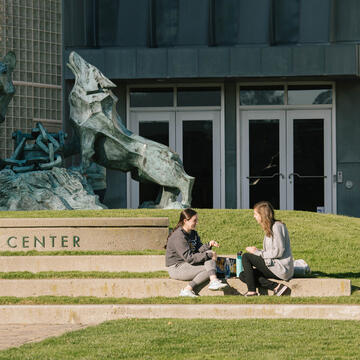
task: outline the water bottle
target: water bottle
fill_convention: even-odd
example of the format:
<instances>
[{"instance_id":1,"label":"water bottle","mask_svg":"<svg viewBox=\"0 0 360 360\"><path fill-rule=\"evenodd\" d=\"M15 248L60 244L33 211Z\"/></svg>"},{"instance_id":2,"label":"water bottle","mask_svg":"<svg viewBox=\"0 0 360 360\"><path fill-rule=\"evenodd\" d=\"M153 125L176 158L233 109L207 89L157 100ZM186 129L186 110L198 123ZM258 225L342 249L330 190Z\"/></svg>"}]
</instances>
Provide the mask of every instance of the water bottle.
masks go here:
<instances>
[{"instance_id":1,"label":"water bottle","mask_svg":"<svg viewBox=\"0 0 360 360\"><path fill-rule=\"evenodd\" d=\"M239 274L243 271L242 258L242 251L240 251L237 253L236 262L236 276L239 277Z\"/></svg>"},{"instance_id":2,"label":"water bottle","mask_svg":"<svg viewBox=\"0 0 360 360\"><path fill-rule=\"evenodd\" d=\"M225 277L226 279L230 278L231 273L230 264L229 258L226 258L225 263Z\"/></svg>"}]
</instances>

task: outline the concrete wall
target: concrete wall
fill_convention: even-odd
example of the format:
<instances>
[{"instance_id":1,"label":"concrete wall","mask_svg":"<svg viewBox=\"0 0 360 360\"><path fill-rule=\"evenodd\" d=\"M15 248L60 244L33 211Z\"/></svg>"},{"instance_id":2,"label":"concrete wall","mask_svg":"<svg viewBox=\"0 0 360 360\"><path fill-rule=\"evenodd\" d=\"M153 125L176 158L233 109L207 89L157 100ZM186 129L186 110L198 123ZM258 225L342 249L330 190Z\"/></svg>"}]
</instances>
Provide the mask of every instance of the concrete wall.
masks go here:
<instances>
[{"instance_id":1,"label":"concrete wall","mask_svg":"<svg viewBox=\"0 0 360 360\"><path fill-rule=\"evenodd\" d=\"M352 81L338 81L336 85L336 93L337 97L336 106L337 167L337 170L343 172L343 183L337 185L337 208L338 214L360 217L360 80L354 80ZM353 185L350 189L346 185L346 181L351 181Z\"/></svg>"}]
</instances>

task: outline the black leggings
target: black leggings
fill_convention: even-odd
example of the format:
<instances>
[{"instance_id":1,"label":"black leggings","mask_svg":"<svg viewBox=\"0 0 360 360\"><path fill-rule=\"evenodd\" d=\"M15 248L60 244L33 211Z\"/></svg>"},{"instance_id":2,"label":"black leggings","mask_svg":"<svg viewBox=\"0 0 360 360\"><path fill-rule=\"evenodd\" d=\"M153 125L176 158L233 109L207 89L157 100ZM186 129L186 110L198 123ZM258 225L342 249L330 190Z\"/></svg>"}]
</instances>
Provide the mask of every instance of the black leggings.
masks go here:
<instances>
[{"instance_id":1,"label":"black leggings","mask_svg":"<svg viewBox=\"0 0 360 360\"><path fill-rule=\"evenodd\" d=\"M247 283L248 291L255 292L257 287L261 286L271 290L274 290L278 283L269 280L267 279L272 278L280 280L276 275L271 272L265 264L264 259L260 256L249 253L245 253L242 257L242 262L244 271L240 273L239 277L242 282Z\"/></svg>"}]
</instances>

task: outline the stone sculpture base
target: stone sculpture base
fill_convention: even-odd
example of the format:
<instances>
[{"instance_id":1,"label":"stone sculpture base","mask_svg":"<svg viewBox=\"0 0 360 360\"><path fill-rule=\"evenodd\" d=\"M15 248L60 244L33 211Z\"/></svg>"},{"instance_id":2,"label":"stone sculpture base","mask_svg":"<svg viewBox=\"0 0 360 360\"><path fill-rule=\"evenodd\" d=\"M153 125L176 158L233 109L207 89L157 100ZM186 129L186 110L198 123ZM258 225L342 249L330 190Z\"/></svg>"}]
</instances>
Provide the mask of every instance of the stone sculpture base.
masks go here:
<instances>
[{"instance_id":1,"label":"stone sculpture base","mask_svg":"<svg viewBox=\"0 0 360 360\"><path fill-rule=\"evenodd\" d=\"M35 171L23 173L15 173L11 170L7 169L0 171L0 211L6 211L49 210L63 210L86 209L102 209L107 207L100 203L97 196L93 193L86 180L79 172L70 170L63 168L54 168L50 170Z\"/></svg>"}]
</instances>

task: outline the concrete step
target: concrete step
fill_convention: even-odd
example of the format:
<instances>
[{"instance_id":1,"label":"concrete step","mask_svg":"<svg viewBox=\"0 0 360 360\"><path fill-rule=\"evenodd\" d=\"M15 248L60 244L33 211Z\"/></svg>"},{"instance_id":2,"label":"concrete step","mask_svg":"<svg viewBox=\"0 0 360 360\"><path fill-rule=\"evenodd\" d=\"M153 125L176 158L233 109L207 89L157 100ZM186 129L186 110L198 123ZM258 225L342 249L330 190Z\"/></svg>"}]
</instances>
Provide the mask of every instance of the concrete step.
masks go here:
<instances>
[{"instance_id":1,"label":"concrete step","mask_svg":"<svg viewBox=\"0 0 360 360\"><path fill-rule=\"evenodd\" d=\"M150 279L31 279L27 280L21 279L12 280L0 279L0 296L32 297L33 296L67 296L76 297L80 296L141 298L162 296L165 297L177 297L180 291L188 282L169 279L152 278ZM287 283L291 289L291 296L297 297L302 296L347 296L351 294L351 287L350 280L344 279L293 279ZM222 291L209 291L206 286L200 291L200 295L204 296L227 295L235 295L244 294L247 290L246 285L236 278L232 278L227 280L230 286Z\"/></svg>"},{"instance_id":2,"label":"concrete step","mask_svg":"<svg viewBox=\"0 0 360 360\"><path fill-rule=\"evenodd\" d=\"M165 255L133 255L129 256L125 255L69 255L67 256L0 256L0 272L6 272L27 271L35 273L45 271L93 271L116 272L126 271L131 272L151 272L155 271L166 270L165 263Z\"/></svg>"},{"instance_id":3,"label":"concrete step","mask_svg":"<svg viewBox=\"0 0 360 360\"><path fill-rule=\"evenodd\" d=\"M327 305L305 304L299 305L277 304L173 304L129 305L4 305L0 306L0 324L4 325L11 324L70 324L93 325L106 321L128 318L172 318L195 319L234 319L255 318L272 319L283 318L306 319L353 320L360 321L360 305Z\"/></svg>"}]
</instances>

